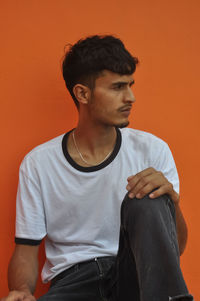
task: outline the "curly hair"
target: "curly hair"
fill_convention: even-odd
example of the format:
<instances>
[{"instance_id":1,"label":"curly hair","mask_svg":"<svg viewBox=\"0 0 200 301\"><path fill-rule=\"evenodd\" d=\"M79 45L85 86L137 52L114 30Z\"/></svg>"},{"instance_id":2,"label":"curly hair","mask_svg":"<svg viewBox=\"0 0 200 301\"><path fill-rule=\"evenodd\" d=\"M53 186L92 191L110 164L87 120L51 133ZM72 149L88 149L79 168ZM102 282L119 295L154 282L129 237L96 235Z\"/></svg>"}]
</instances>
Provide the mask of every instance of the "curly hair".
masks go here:
<instances>
[{"instance_id":1,"label":"curly hair","mask_svg":"<svg viewBox=\"0 0 200 301\"><path fill-rule=\"evenodd\" d=\"M67 89L68 89L78 109L79 107L79 103L76 98L73 92L73 87L78 83L83 84L87 86L92 90L95 85L95 81L101 74L104 70L108 70L112 72L117 73L121 75L129 75L133 74L135 70L138 63L138 59L130 54L126 49L122 41L119 39L111 35L93 35L95 36L90 36L84 39L80 39L78 42L73 45L69 45L69 48L64 57L62 65L62 70Z\"/></svg>"}]
</instances>

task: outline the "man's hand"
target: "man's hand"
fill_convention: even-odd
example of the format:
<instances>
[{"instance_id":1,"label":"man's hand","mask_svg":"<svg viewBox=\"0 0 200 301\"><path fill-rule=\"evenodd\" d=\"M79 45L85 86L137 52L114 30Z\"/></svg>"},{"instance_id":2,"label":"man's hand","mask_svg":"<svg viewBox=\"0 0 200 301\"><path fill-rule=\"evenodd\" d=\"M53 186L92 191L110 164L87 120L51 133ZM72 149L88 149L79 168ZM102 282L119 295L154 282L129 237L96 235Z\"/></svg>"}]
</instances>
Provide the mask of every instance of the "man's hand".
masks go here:
<instances>
[{"instance_id":1,"label":"man's hand","mask_svg":"<svg viewBox=\"0 0 200 301\"><path fill-rule=\"evenodd\" d=\"M32 295L29 293L24 292L20 291L12 290L14 291L10 291L9 295L6 297L1 299L1 301L36 301L36 298Z\"/></svg>"},{"instance_id":2,"label":"man's hand","mask_svg":"<svg viewBox=\"0 0 200 301\"><path fill-rule=\"evenodd\" d=\"M130 199L135 197L139 199L149 194L149 197L153 199L165 194L168 194L175 204L179 204L179 194L174 191L173 186L160 171L156 171L154 168L150 167L140 172L135 175L128 177L127 182L128 180L128 184L125 188L129 191L129 195Z\"/></svg>"}]
</instances>

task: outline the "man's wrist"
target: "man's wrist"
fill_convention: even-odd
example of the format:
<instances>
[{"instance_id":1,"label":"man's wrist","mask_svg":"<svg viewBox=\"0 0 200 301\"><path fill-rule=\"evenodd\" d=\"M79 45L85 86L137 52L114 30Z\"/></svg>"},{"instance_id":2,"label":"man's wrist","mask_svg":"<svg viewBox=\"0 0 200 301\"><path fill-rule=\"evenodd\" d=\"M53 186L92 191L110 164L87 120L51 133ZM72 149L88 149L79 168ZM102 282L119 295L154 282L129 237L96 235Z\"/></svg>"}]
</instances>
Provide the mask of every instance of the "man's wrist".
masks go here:
<instances>
[{"instance_id":1,"label":"man's wrist","mask_svg":"<svg viewBox=\"0 0 200 301\"><path fill-rule=\"evenodd\" d=\"M25 286L13 289L10 289L10 292L19 292L23 293L28 296L29 295L33 295L29 288L27 287L23 287Z\"/></svg>"},{"instance_id":2,"label":"man's wrist","mask_svg":"<svg viewBox=\"0 0 200 301\"><path fill-rule=\"evenodd\" d=\"M32 301L36 301L36 299L29 290L15 289L16 290L11 290L9 291L9 295L1 301L5 300L6 301L7 299L10 300L23 300Z\"/></svg>"},{"instance_id":3,"label":"man's wrist","mask_svg":"<svg viewBox=\"0 0 200 301\"><path fill-rule=\"evenodd\" d=\"M171 199L176 207L177 206L178 206L180 201L180 197L178 193L177 193L174 189L170 195Z\"/></svg>"}]
</instances>

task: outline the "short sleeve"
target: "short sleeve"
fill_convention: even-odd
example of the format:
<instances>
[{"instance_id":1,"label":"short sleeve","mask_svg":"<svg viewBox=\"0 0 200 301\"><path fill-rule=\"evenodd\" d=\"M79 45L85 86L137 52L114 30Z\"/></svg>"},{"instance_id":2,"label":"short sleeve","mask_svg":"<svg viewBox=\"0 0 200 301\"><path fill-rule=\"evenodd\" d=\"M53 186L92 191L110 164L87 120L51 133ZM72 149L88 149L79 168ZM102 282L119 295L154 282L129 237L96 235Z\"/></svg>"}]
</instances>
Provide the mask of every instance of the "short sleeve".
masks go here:
<instances>
[{"instance_id":1,"label":"short sleeve","mask_svg":"<svg viewBox=\"0 0 200 301\"><path fill-rule=\"evenodd\" d=\"M162 142L162 146L155 150L156 154L156 159L154 165L155 169L161 171L168 180L171 184L172 183L174 189L178 194L179 192L179 179L177 170L173 156L171 151L168 145L163 140Z\"/></svg>"},{"instance_id":2,"label":"short sleeve","mask_svg":"<svg viewBox=\"0 0 200 301\"><path fill-rule=\"evenodd\" d=\"M19 181L17 194L16 209L16 226L15 241L17 244L21 244L36 245L40 243L42 239L46 236L46 228L44 208L41 192L39 180L36 169L33 162L32 163L31 158L26 158L22 163L20 167L19 176Z\"/></svg>"}]
</instances>

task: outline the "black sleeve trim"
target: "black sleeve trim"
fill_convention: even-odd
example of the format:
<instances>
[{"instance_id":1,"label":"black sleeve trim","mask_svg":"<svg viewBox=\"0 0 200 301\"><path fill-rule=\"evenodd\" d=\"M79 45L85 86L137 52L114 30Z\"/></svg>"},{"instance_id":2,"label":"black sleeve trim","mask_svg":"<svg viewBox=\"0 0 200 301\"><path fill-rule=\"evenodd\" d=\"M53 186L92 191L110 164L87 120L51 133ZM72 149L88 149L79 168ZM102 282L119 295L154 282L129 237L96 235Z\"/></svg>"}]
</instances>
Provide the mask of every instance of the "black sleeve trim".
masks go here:
<instances>
[{"instance_id":1,"label":"black sleeve trim","mask_svg":"<svg viewBox=\"0 0 200 301\"><path fill-rule=\"evenodd\" d=\"M43 241L41 240L34 240L30 239L20 238L15 237L15 242L16 244L29 245L34 246L41 245L39 244Z\"/></svg>"}]
</instances>

